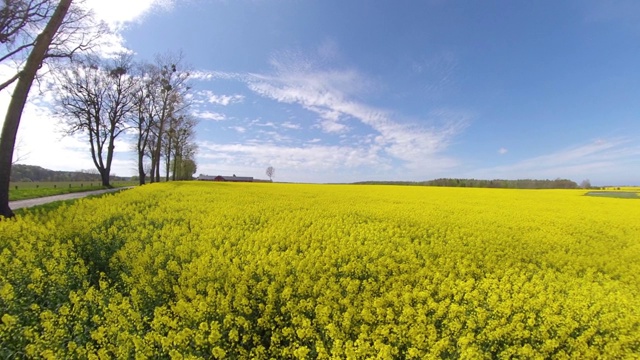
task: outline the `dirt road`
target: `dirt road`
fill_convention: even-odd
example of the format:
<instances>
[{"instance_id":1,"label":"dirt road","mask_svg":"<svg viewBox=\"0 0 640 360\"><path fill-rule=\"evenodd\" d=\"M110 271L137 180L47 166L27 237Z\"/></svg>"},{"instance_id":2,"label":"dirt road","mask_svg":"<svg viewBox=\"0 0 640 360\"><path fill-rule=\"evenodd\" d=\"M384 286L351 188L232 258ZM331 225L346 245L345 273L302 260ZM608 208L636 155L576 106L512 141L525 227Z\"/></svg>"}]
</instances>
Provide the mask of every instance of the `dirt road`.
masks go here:
<instances>
[{"instance_id":1,"label":"dirt road","mask_svg":"<svg viewBox=\"0 0 640 360\"><path fill-rule=\"evenodd\" d=\"M30 199L25 200L13 201L9 202L9 207L13 210L41 205L57 201L76 199L85 197L91 195L98 195L106 193L115 192L125 189L128 189L132 187L124 187L122 188L118 188L99 190L83 192L64 194L52 196Z\"/></svg>"}]
</instances>

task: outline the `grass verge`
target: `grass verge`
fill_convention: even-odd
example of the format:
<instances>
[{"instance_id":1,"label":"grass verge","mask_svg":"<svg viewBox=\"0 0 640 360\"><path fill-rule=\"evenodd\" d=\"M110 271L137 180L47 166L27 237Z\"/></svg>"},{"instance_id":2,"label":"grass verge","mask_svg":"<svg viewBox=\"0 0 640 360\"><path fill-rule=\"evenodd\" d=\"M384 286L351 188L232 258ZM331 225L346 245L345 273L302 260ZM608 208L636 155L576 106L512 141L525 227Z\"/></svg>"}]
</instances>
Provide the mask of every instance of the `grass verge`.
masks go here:
<instances>
[{"instance_id":1,"label":"grass verge","mask_svg":"<svg viewBox=\"0 0 640 360\"><path fill-rule=\"evenodd\" d=\"M31 199L57 195L98 190L105 189L105 187L96 185L94 186L81 186L74 184L77 186L44 187L46 186L36 187L12 187L9 192L9 201L14 201ZM131 186L133 185L128 182L123 182L121 183L117 183L111 184L115 188Z\"/></svg>"}]
</instances>

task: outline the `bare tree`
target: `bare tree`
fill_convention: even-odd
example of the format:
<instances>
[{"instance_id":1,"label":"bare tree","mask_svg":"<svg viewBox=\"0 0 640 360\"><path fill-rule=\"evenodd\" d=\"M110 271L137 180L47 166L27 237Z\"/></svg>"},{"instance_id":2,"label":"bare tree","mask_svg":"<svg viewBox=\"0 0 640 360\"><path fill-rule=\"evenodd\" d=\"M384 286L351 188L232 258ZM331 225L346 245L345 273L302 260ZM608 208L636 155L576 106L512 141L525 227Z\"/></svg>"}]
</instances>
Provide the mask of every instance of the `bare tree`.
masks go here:
<instances>
[{"instance_id":1,"label":"bare tree","mask_svg":"<svg viewBox=\"0 0 640 360\"><path fill-rule=\"evenodd\" d=\"M153 143L153 137L152 130L159 115L156 113L158 100L160 95L157 90L157 86L159 82L158 72L154 71L155 66L147 64L142 64L137 67L138 88L134 95L135 115L132 120L132 127L135 132L136 136L135 150L137 155L137 167L140 185L146 184L146 176L150 169L150 164L145 162L145 155L149 154L150 145Z\"/></svg>"},{"instance_id":2,"label":"bare tree","mask_svg":"<svg viewBox=\"0 0 640 360\"><path fill-rule=\"evenodd\" d=\"M173 128L174 120L185 112L189 105L186 95L190 89L188 81L190 75L188 71L183 70L183 54L165 54L167 55L157 57L155 66L158 76L158 94L155 112L157 116L152 129L153 134L150 138L151 178L151 182L160 182L160 166L163 153L163 149L172 149L171 143L172 139L166 135ZM169 158L166 163L167 172L166 176L168 181L168 172L170 160L170 152L164 151Z\"/></svg>"},{"instance_id":3,"label":"bare tree","mask_svg":"<svg viewBox=\"0 0 640 360\"><path fill-rule=\"evenodd\" d=\"M9 187L12 158L18 129L24 107L30 90L37 73L44 60L48 56L50 47L54 39L65 19L71 6L72 0L61 0L51 15L42 31L36 38L34 42L23 69L19 72L16 78L17 82L10 102L7 111L0 139L0 215L13 218L14 214L9 207Z\"/></svg>"},{"instance_id":4,"label":"bare tree","mask_svg":"<svg viewBox=\"0 0 640 360\"><path fill-rule=\"evenodd\" d=\"M43 0L15 1L3 0L3 7L0 11L0 44L4 45L3 51L0 57L0 63L2 63L24 57L24 54L35 45L37 30L47 23L56 8L54 0ZM4 79L0 85L0 90L4 89L18 79L20 75L20 71L16 71L10 78Z\"/></svg>"},{"instance_id":5,"label":"bare tree","mask_svg":"<svg viewBox=\"0 0 640 360\"><path fill-rule=\"evenodd\" d=\"M271 182L272 181L272 177L275 176L275 168L271 166L269 166L266 170L266 174L269 178Z\"/></svg>"},{"instance_id":6,"label":"bare tree","mask_svg":"<svg viewBox=\"0 0 640 360\"><path fill-rule=\"evenodd\" d=\"M103 186L109 187L111 166L113 159L116 138L126 130L128 121L134 115L135 93L137 89L137 82L129 73L132 66L131 56L126 55L121 56L107 64L96 59L88 58L81 62L75 63L69 68L61 72L58 84L57 96L58 110L66 123L68 135L85 134L89 143L93 161L101 177Z\"/></svg>"},{"instance_id":7,"label":"bare tree","mask_svg":"<svg viewBox=\"0 0 640 360\"><path fill-rule=\"evenodd\" d=\"M3 46L0 56L0 63L11 63L17 70L7 78L0 80L0 92L17 80L26 69L26 63L30 52L35 48L39 36L42 32L60 4L69 2L65 15L56 32L51 39L43 59L71 58L76 52L88 50L103 33L107 31L106 24L94 24L92 15L79 6L71 6L71 1L41 0L3 0L4 6L0 11L0 42ZM75 3L82 2L82 0L76 0Z\"/></svg>"}]
</instances>

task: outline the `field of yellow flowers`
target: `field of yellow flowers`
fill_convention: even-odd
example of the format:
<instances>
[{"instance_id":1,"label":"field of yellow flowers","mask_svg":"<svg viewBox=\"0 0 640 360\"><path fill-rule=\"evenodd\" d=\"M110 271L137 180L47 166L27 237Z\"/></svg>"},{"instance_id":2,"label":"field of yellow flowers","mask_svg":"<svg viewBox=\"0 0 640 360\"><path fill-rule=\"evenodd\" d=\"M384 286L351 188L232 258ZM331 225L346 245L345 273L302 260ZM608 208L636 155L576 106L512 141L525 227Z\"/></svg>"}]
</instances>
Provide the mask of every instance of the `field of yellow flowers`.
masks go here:
<instances>
[{"instance_id":1,"label":"field of yellow flowers","mask_svg":"<svg viewBox=\"0 0 640 360\"><path fill-rule=\"evenodd\" d=\"M414 359L437 358L634 358L640 353L640 200L588 197L580 190L523 190L336 185L188 183L151 184L102 198L81 200L45 213L34 211L0 223L0 358L183 358Z\"/></svg>"}]
</instances>

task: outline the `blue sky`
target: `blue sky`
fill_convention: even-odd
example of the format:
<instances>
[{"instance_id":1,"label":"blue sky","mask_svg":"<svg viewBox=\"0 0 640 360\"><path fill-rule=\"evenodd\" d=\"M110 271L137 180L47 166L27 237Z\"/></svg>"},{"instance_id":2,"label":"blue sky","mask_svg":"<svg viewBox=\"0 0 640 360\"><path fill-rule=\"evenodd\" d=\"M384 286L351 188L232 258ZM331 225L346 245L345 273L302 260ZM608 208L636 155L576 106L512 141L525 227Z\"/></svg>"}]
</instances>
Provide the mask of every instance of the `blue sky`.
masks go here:
<instances>
[{"instance_id":1,"label":"blue sky","mask_svg":"<svg viewBox=\"0 0 640 360\"><path fill-rule=\"evenodd\" d=\"M265 170L270 165L276 168L275 181L346 182L369 180L426 180L440 177L507 178L568 178L579 182L585 178L598 185L640 184L640 1L417 1L187 0L165 1L140 0L141 9L129 10L126 4L113 15L108 8L95 10L119 29L119 44L135 52L138 59L152 60L155 54L181 50L194 73L194 113L198 118L198 173L266 177ZM119 175L134 174L133 156L123 144L117 156L116 171ZM78 142L68 146L78 154L82 147ZM79 159L74 168L87 159L75 154Z\"/></svg>"}]
</instances>

